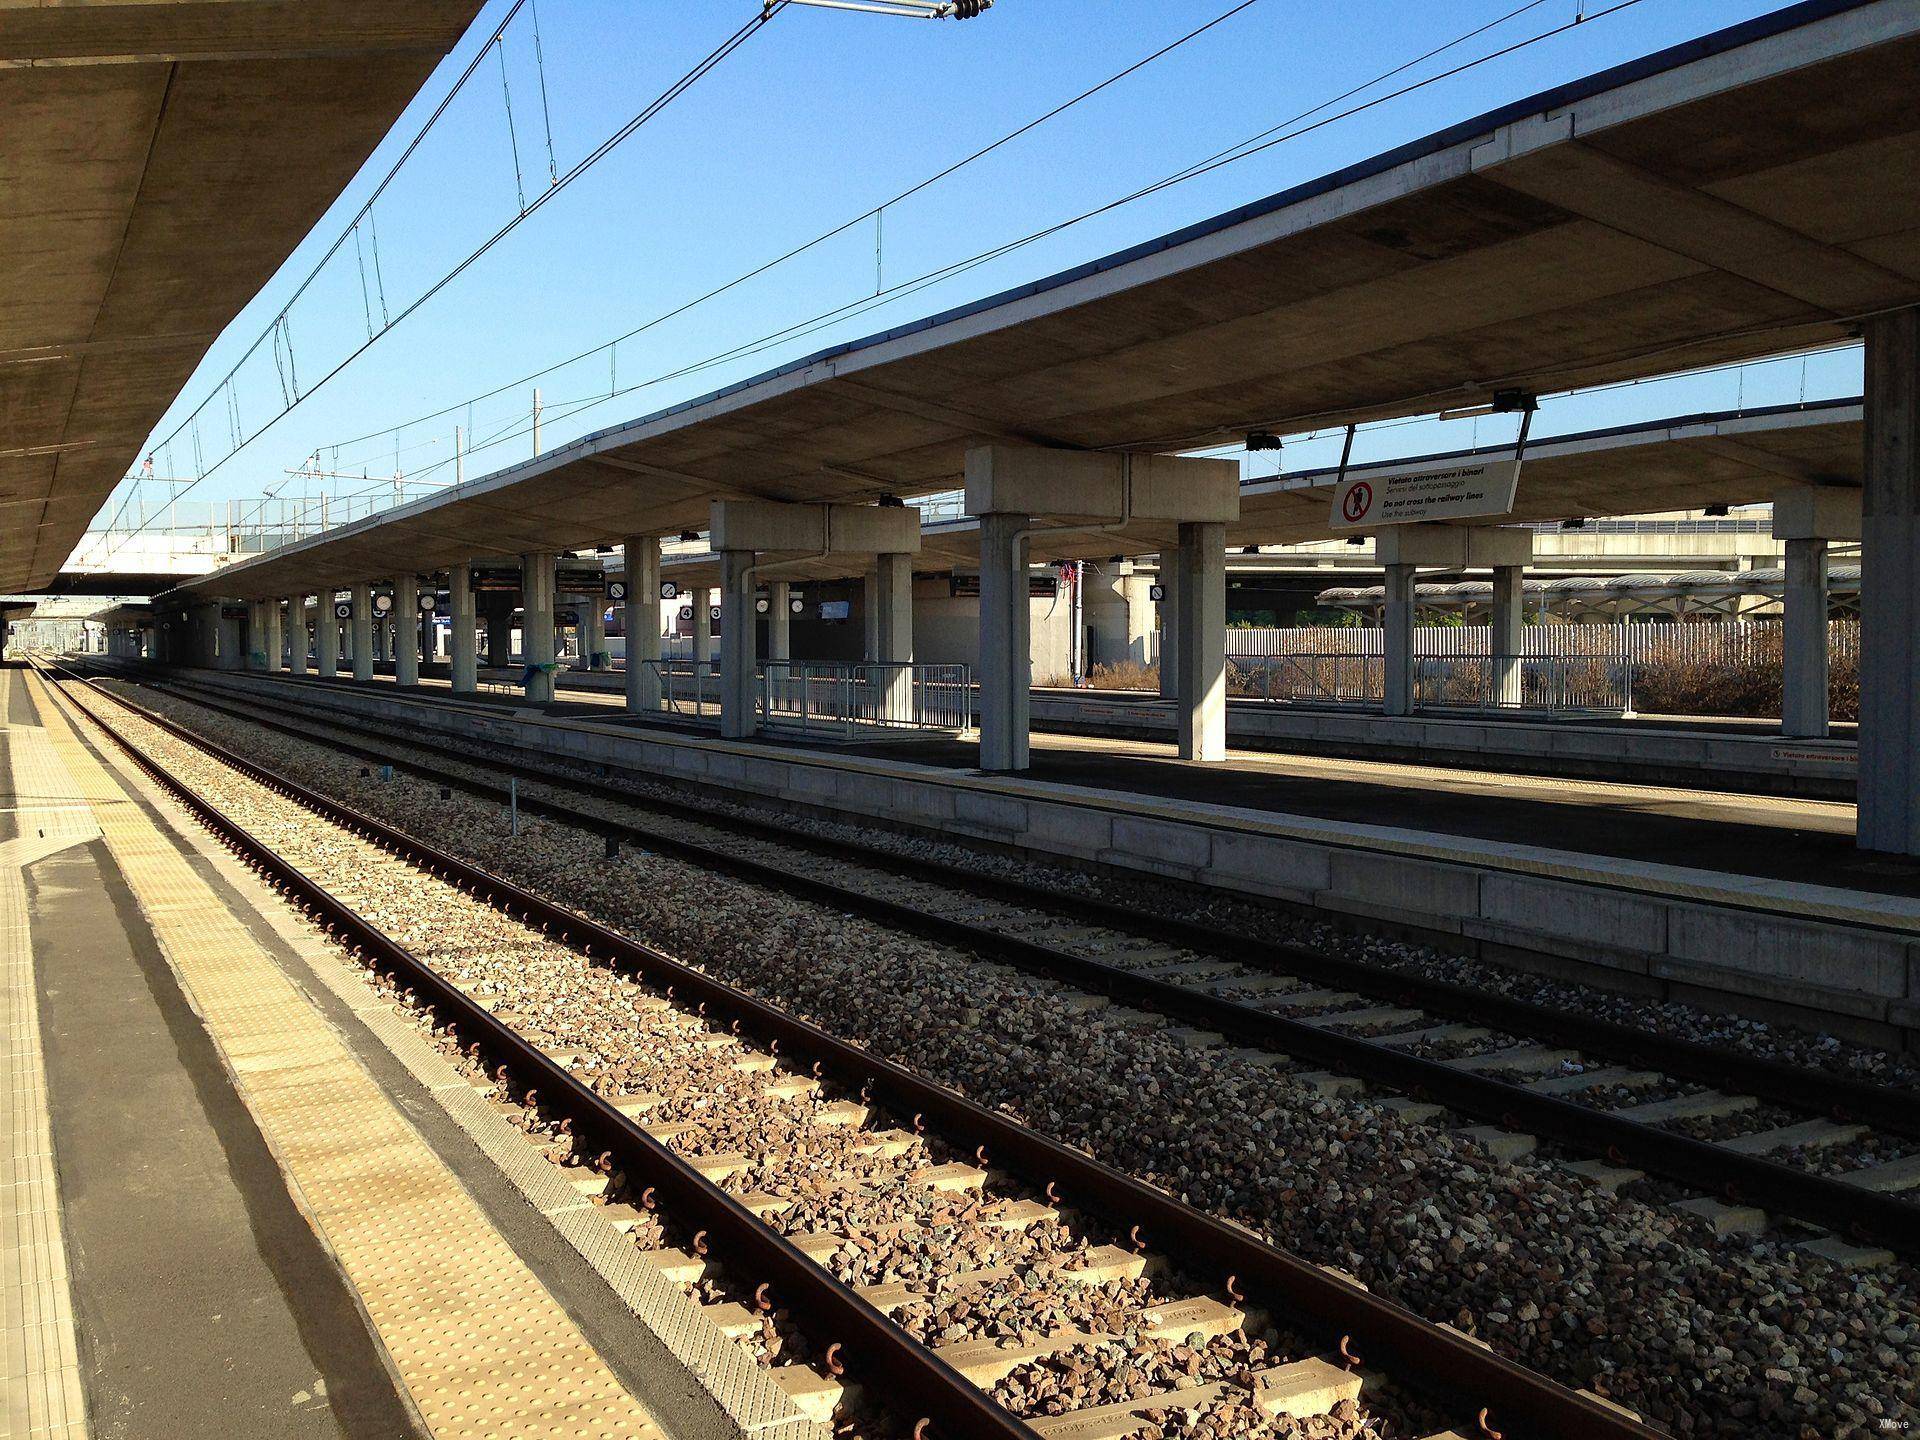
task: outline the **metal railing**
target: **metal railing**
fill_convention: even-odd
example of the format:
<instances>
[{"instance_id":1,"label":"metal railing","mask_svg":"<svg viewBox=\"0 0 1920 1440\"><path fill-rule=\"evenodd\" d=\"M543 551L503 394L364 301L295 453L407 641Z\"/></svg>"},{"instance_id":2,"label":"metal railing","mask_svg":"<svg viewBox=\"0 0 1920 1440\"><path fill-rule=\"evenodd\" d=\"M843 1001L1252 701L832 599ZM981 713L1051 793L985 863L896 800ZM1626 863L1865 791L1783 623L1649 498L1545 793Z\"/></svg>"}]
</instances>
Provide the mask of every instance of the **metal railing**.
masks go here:
<instances>
[{"instance_id":1,"label":"metal railing","mask_svg":"<svg viewBox=\"0 0 1920 1440\"><path fill-rule=\"evenodd\" d=\"M1274 702L1297 701L1357 704L1380 703L1384 694L1384 660L1380 655L1341 650L1263 655L1227 656L1228 688L1231 695Z\"/></svg>"},{"instance_id":2,"label":"metal railing","mask_svg":"<svg viewBox=\"0 0 1920 1440\"><path fill-rule=\"evenodd\" d=\"M1453 657L1416 657L1413 678L1413 703L1417 709L1506 709L1563 712L1580 711L1620 715L1632 712L1632 665L1606 657Z\"/></svg>"},{"instance_id":3,"label":"metal railing","mask_svg":"<svg viewBox=\"0 0 1920 1440\"><path fill-rule=\"evenodd\" d=\"M906 662L815 662L767 661L759 669L759 706L761 723L778 728L796 728L804 733L835 733L848 737L861 728L961 732L972 728L972 687L969 667L963 664L918 665Z\"/></svg>"},{"instance_id":4,"label":"metal railing","mask_svg":"<svg viewBox=\"0 0 1920 1440\"><path fill-rule=\"evenodd\" d=\"M1497 709L1624 714L1632 712L1633 663L1616 656L1549 656L1417 655L1412 660L1412 701L1418 709ZM1379 705L1384 701L1385 661L1381 655L1336 651L1227 658L1229 693L1237 697L1280 703Z\"/></svg>"},{"instance_id":5,"label":"metal railing","mask_svg":"<svg viewBox=\"0 0 1920 1440\"><path fill-rule=\"evenodd\" d=\"M719 717L721 701L720 670L715 662L685 659L664 659L639 662L656 677L663 709L670 713L695 717Z\"/></svg>"}]
</instances>

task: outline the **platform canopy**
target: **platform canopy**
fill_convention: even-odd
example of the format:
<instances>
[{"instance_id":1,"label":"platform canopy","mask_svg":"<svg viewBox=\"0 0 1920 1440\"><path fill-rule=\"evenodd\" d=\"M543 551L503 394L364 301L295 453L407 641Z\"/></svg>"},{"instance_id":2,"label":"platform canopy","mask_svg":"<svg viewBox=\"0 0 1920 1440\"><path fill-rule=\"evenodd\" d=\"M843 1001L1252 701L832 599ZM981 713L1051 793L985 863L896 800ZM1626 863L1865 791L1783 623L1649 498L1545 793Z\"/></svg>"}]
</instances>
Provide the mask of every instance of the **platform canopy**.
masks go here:
<instances>
[{"instance_id":1,"label":"platform canopy","mask_svg":"<svg viewBox=\"0 0 1920 1440\"><path fill-rule=\"evenodd\" d=\"M318 221L470 22L481 0L0 0L0 590L46 589L115 484L134 466L141 445L215 339Z\"/></svg>"},{"instance_id":2,"label":"platform canopy","mask_svg":"<svg viewBox=\"0 0 1920 1440\"><path fill-rule=\"evenodd\" d=\"M811 357L705 398L586 437L518 467L190 582L186 589L248 597L465 560L703 528L712 498L748 494L801 501L919 495L957 487L966 449L982 441L1170 453L1246 437L1481 403L1506 388L1546 393L1845 340L1867 314L1920 301L1920 8L1902 0L1814 0L1520 102L1188 229L990 299Z\"/></svg>"},{"instance_id":3,"label":"platform canopy","mask_svg":"<svg viewBox=\"0 0 1920 1440\"><path fill-rule=\"evenodd\" d=\"M1767 502L1780 487L1808 484L1859 487L1863 463L1861 402L1837 401L1756 411L1692 415L1541 440L1527 446L1512 523L1538 523L1619 515L1658 514ZM1315 468L1242 485L1240 520L1227 526L1228 546L1296 544L1331 539L1330 514L1338 470ZM1029 540L1033 561L1133 558L1156 554L1173 541L1165 527L1135 526L1120 532L1038 528ZM916 569L925 572L978 569L979 531L976 520L961 519L925 524ZM1352 466L1348 474L1373 480L1466 462L1511 460L1515 448L1507 444ZM718 584L718 557L697 554L668 557L663 574L686 586ZM848 576L845 561L808 560L764 570L766 579L819 580Z\"/></svg>"}]
</instances>

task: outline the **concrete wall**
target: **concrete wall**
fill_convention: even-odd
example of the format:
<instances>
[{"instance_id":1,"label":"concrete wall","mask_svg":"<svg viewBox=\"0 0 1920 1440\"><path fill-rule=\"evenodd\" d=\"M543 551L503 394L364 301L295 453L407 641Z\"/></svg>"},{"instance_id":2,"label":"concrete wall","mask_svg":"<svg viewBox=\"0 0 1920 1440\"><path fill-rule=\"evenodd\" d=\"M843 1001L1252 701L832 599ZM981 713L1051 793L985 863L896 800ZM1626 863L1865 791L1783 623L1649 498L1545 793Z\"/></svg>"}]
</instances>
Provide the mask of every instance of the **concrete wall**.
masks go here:
<instances>
[{"instance_id":1,"label":"concrete wall","mask_svg":"<svg viewBox=\"0 0 1920 1440\"><path fill-rule=\"evenodd\" d=\"M267 676L208 673L196 678L232 693L297 693L308 708L350 713L399 727L430 726L464 739L604 764L754 801L948 836L969 836L1024 852L1170 878L1403 932L1453 949L1641 994L1817 1025L1876 1044L1920 1046L1920 901L1769 882L1761 888L1734 876L1516 846L1152 799L1129 801L1041 782L566 720L530 720L382 693L354 692Z\"/></svg>"}]
</instances>

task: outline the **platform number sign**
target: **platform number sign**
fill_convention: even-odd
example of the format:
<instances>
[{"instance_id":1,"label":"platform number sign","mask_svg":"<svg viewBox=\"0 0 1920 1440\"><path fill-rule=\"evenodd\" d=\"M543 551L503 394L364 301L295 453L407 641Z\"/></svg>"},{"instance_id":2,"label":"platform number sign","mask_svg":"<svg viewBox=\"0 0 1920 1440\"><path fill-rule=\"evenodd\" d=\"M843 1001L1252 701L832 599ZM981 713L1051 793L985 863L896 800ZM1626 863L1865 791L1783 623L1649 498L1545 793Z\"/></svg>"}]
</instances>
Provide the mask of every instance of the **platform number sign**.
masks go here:
<instances>
[{"instance_id":1,"label":"platform number sign","mask_svg":"<svg viewBox=\"0 0 1920 1440\"><path fill-rule=\"evenodd\" d=\"M430 592L418 595L418 607L423 614L432 614L437 607L437 596Z\"/></svg>"},{"instance_id":2,"label":"platform number sign","mask_svg":"<svg viewBox=\"0 0 1920 1440\"><path fill-rule=\"evenodd\" d=\"M690 604L681 606L679 613L679 619L685 623L691 623L693 616L693 608Z\"/></svg>"},{"instance_id":3,"label":"platform number sign","mask_svg":"<svg viewBox=\"0 0 1920 1440\"><path fill-rule=\"evenodd\" d=\"M659 588L660 598L665 601L672 601L679 597L679 588L676 582L670 581L662 581Z\"/></svg>"},{"instance_id":4,"label":"platform number sign","mask_svg":"<svg viewBox=\"0 0 1920 1440\"><path fill-rule=\"evenodd\" d=\"M1164 584L1156 583L1149 587L1149 597L1152 602L1158 603L1166 600L1166 588Z\"/></svg>"},{"instance_id":5,"label":"platform number sign","mask_svg":"<svg viewBox=\"0 0 1920 1440\"><path fill-rule=\"evenodd\" d=\"M338 620L349 620L352 615L352 605L348 602L338 602L335 606L335 615Z\"/></svg>"},{"instance_id":6,"label":"platform number sign","mask_svg":"<svg viewBox=\"0 0 1920 1440\"><path fill-rule=\"evenodd\" d=\"M720 620L722 611L720 605L712 605L709 609L709 619L716 621Z\"/></svg>"},{"instance_id":7,"label":"platform number sign","mask_svg":"<svg viewBox=\"0 0 1920 1440\"><path fill-rule=\"evenodd\" d=\"M608 598L614 602L624 602L628 593L628 587L625 581L615 580L608 583Z\"/></svg>"}]
</instances>

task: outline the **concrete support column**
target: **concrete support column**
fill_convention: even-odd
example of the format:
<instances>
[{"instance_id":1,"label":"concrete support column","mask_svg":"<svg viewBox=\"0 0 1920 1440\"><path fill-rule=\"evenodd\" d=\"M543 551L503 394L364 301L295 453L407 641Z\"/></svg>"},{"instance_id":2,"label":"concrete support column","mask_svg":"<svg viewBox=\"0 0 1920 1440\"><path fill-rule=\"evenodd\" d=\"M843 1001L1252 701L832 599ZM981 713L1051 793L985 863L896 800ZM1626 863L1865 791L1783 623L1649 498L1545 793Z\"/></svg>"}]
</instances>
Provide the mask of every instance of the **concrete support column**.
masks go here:
<instances>
[{"instance_id":1,"label":"concrete support column","mask_svg":"<svg viewBox=\"0 0 1920 1440\"><path fill-rule=\"evenodd\" d=\"M341 624L337 612L337 592L330 588L319 594L316 612L316 661L319 675L324 678L337 677L339 670Z\"/></svg>"},{"instance_id":2,"label":"concrete support column","mask_svg":"<svg viewBox=\"0 0 1920 1440\"><path fill-rule=\"evenodd\" d=\"M592 670L607 668L605 621L605 596L588 595L581 603L579 631L582 669Z\"/></svg>"},{"instance_id":3,"label":"concrete support column","mask_svg":"<svg viewBox=\"0 0 1920 1440\"><path fill-rule=\"evenodd\" d=\"M287 597L287 654L289 673L298 676L305 676L308 666L307 597L304 593Z\"/></svg>"},{"instance_id":4,"label":"concrete support column","mask_svg":"<svg viewBox=\"0 0 1920 1440\"><path fill-rule=\"evenodd\" d=\"M262 672L267 669L267 656L265 646L265 626L263 601L247 601L246 613L245 669Z\"/></svg>"},{"instance_id":5,"label":"concrete support column","mask_svg":"<svg viewBox=\"0 0 1920 1440\"><path fill-rule=\"evenodd\" d=\"M260 603L264 628L264 650L266 661L266 671L277 674L284 666L281 606L277 599L270 599Z\"/></svg>"},{"instance_id":6,"label":"concrete support column","mask_svg":"<svg viewBox=\"0 0 1920 1440\"><path fill-rule=\"evenodd\" d=\"M709 588L701 587L683 592L688 598L692 612L691 628L692 661L697 665L708 663L711 653L711 615L713 591Z\"/></svg>"},{"instance_id":7,"label":"concrete support column","mask_svg":"<svg viewBox=\"0 0 1920 1440\"><path fill-rule=\"evenodd\" d=\"M1413 686L1413 650L1417 567L1410 563L1393 563L1385 566L1384 649L1384 713L1391 716L1403 716L1412 714Z\"/></svg>"},{"instance_id":8,"label":"concrete support column","mask_svg":"<svg viewBox=\"0 0 1920 1440\"><path fill-rule=\"evenodd\" d=\"M1029 516L991 512L980 517L979 687L980 766L985 771L1021 771L1028 767L1031 670L1030 630L1031 608L1028 576Z\"/></svg>"},{"instance_id":9,"label":"concrete support column","mask_svg":"<svg viewBox=\"0 0 1920 1440\"><path fill-rule=\"evenodd\" d=\"M1782 732L1795 738L1825 738L1829 732L1828 577L1828 540L1809 538L1785 541L1785 583L1783 603L1783 673Z\"/></svg>"},{"instance_id":10,"label":"concrete support column","mask_svg":"<svg viewBox=\"0 0 1920 1440\"><path fill-rule=\"evenodd\" d=\"M504 668L511 665L512 653L512 611L510 606L498 605L488 610L485 619L487 638L487 662L490 668Z\"/></svg>"},{"instance_id":11,"label":"concrete support column","mask_svg":"<svg viewBox=\"0 0 1920 1440\"><path fill-rule=\"evenodd\" d=\"M370 584L362 582L351 588L350 653L352 678L362 681L370 680L373 674L372 627L372 592Z\"/></svg>"},{"instance_id":12,"label":"concrete support column","mask_svg":"<svg viewBox=\"0 0 1920 1440\"><path fill-rule=\"evenodd\" d=\"M528 701L541 704L550 703L555 695L553 666L555 658L554 614L555 596L555 556L549 552L522 556L522 628L523 656L527 669L525 691Z\"/></svg>"},{"instance_id":13,"label":"concrete support column","mask_svg":"<svg viewBox=\"0 0 1920 1440\"><path fill-rule=\"evenodd\" d=\"M417 686L420 678L420 617L418 576L409 572L395 577L391 628L395 646L394 659L396 684L403 686Z\"/></svg>"},{"instance_id":14,"label":"concrete support column","mask_svg":"<svg viewBox=\"0 0 1920 1440\"><path fill-rule=\"evenodd\" d=\"M474 694L477 682L477 619L470 566L463 561L453 565L449 571L450 652L451 692L457 694Z\"/></svg>"},{"instance_id":15,"label":"concrete support column","mask_svg":"<svg viewBox=\"0 0 1920 1440\"><path fill-rule=\"evenodd\" d=\"M1179 694L1179 658L1181 571L1179 551L1169 551L1159 556L1159 582L1163 595L1159 608L1160 626L1160 651L1158 661L1159 695L1166 699L1176 699Z\"/></svg>"},{"instance_id":16,"label":"concrete support column","mask_svg":"<svg viewBox=\"0 0 1920 1440\"><path fill-rule=\"evenodd\" d=\"M1920 646L1920 309L1911 308L1866 321L1864 402L1865 466L1862 523L1862 625L1858 770L1858 845L1869 850L1920 855Z\"/></svg>"},{"instance_id":17,"label":"concrete support column","mask_svg":"<svg viewBox=\"0 0 1920 1440\"><path fill-rule=\"evenodd\" d=\"M1178 745L1183 760L1222 761L1226 753L1225 593L1225 524L1214 522L1180 524L1180 553Z\"/></svg>"},{"instance_id":18,"label":"concrete support column","mask_svg":"<svg viewBox=\"0 0 1920 1440\"><path fill-rule=\"evenodd\" d=\"M863 628L862 659L873 660L880 657L880 614L882 607L879 572L876 568L867 570L862 576L862 608Z\"/></svg>"},{"instance_id":19,"label":"concrete support column","mask_svg":"<svg viewBox=\"0 0 1920 1440\"><path fill-rule=\"evenodd\" d=\"M1126 636L1126 660L1144 666L1149 662L1154 631L1155 607L1151 599L1151 583L1145 575L1129 574L1121 580L1121 597L1125 610Z\"/></svg>"},{"instance_id":20,"label":"concrete support column","mask_svg":"<svg viewBox=\"0 0 1920 1440\"><path fill-rule=\"evenodd\" d=\"M750 551L722 551L722 596L721 731L723 738L749 738L757 731L757 627L755 621L756 582L753 573L757 555Z\"/></svg>"},{"instance_id":21,"label":"concrete support column","mask_svg":"<svg viewBox=\"0 0 1920 1440\"><path fill-rule=\"evenodd\" d=\"M1524 566L1496 566L1493 570L1493 598L1490 634L1490 650L1492 670L1492 701L1498 707L1517 707L1523 703L1524 694L1522 654L1524 639Z\"/></svg>"},{"instance_id":22,"label":"concrete support column","mask_svg":"<svg viewBox=\"0 0 1920 1440\"><path fill-rule=\"evenodd\" d=\"M771 581L769 585L768 638L766 658L770 661L790 661L791 585L789 581Z\"/></svg>"},{"instance_id":23,"label":"concrete support column","mask_svg":"<svg viewBox=\"0 0 1920 1440\"><path fill-rule=\"evenodd\" d=\"M660 541L655 536L631 536L624 541L627 593L624 612L625 648L625 687L628 710L637 713L659 711L662 701L662 689L657 665L661 651L660 602Z\"/></svg>"},{"instance_id":24,"label":"concrete support column","mask_svg":"<svg viewBox=\"0 0 1920 1440\"><path fill-rule=\"evenodd\" d=\"M908 723L913 717L913 607L912 602L913 556L908 554L879 553L869 596L875 607L875 652L873 658L891 667L874 677L882 688L878 713L892 723Z\"/></svg>"}]
</instances>

